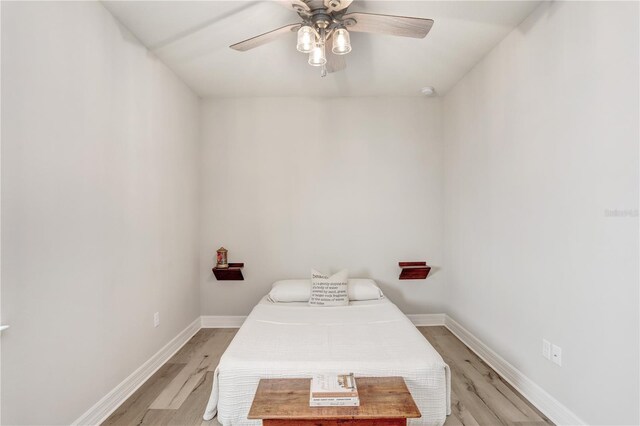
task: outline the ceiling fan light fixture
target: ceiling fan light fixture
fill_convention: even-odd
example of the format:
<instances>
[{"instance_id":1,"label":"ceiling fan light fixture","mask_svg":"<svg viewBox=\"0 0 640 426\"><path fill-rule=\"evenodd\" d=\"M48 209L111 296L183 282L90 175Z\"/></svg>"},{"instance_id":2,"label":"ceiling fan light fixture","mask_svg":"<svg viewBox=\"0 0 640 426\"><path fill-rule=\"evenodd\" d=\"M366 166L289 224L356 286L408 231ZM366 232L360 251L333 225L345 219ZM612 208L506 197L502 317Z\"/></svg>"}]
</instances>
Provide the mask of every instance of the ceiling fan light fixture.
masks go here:
<instances>
[{"instance_id":1,"label":"ceiling fan light fixture","mask_svg":"<svg viewBox=\"0 0 640 426\"><path fill-rule=\"evenodd\" d=\"M327 61L325 53L325 47L324 43L316 43L314 48L309 54L309 59L308 63L312 66L324 66Z\"/></svg>"},{"instance_id":2,"label":"ceiling fan light fixture","mask_svg":"<svg viewBox=\"0 0 640 426\"><path fill-rule=\"evenodd\" d=\"M352 51L350 40L350 36L348 31L343 28L339 28L333 33L332 52L337 55L342 55L347 54Z\"/></svg>"},{"instance_id":3,"label":"ceiling fan light fixture","mask_svg":"<svg viewBox=\"0 0 640 426\"><path fill-rule=\"evenodd\" d=\"M347 11L354 0L280 0L276 2L294 10L303 22L292 23L231 45L232 49L243 52L264 45L293 32L297 32L296 49L308 55L308 64L321 68L321 76L343 70L346 66L345 55L351 52L350 32L373 33L422 39L429 33L434 21L430 19L424 18ZM331 50L327 52L327 45Z\"/></svg>"},{"instance_id":4,"label":"ceiling fan light fixture","mask_svg":"<svg viewBox=\"0 0 640 426\"><path fill-rule=\"evenodd\" d=\"M297 50L303 53L308 53L312 52L316 43L316 39L317 33L312 27L305 25L300 28L297 33Z\"/></svg>"}]
</instances>

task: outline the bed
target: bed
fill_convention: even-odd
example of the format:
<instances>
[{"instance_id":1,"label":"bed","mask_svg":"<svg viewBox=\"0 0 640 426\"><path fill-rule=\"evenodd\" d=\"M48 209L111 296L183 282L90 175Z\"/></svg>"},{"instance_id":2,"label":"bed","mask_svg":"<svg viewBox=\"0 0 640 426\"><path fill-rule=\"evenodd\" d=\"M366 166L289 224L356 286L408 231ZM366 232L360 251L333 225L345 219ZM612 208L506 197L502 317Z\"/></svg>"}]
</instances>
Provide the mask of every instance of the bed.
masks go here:
<instances>
[{"instance_id":1,"label":"bed","mask_svg":"<svg viewBox=\"0 0 640 426\"><path fill-rule=\"evenodd\" d=\"M399 309L387 299L350 302L348 306L332 307L311 307L306 303L274 303L266 296L254 308L223 355L214 373L213 387L204 418L210 421L217 413L219 422L224 426L248 425L256 426L261 424L259 420L248 420L247 416L260 378L281 378L310 377L316 373L354 372L358 376L402 376L422 414L422 418L409 420L408 425L442 425L450 411L450 370L437 352Z\"/></svg>"}]
</instances>

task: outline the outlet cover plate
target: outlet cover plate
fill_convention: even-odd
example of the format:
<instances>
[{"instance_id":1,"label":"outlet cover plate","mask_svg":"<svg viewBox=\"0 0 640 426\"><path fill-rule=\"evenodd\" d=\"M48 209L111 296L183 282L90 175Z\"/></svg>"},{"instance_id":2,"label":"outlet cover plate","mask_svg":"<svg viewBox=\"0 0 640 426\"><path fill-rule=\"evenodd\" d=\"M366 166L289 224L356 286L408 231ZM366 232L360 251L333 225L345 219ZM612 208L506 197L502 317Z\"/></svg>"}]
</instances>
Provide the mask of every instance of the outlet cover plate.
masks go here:
<instances>
[{"instance_id":1,"label":"outlet cover plate","mask_svg":"<svg viewBox=\"0 0 640 426\"><path fill-rule=\"evenodd\" d=\"M559 346L555 345L552 345L552 361L559 366L563 365L562 364L562 350Z\"/></svg>"},{"instance_id":2,"label":"outlet cover plate","mask_svg":"<svg viewBox=\"0 0 640 426\"><path fill-rule=\"evenodd\" d=\"M548 340L544 339L543 338L542 351L542 355L545 359L550 360L551 358L551 344Z\"/></svg>"}]
</instances>

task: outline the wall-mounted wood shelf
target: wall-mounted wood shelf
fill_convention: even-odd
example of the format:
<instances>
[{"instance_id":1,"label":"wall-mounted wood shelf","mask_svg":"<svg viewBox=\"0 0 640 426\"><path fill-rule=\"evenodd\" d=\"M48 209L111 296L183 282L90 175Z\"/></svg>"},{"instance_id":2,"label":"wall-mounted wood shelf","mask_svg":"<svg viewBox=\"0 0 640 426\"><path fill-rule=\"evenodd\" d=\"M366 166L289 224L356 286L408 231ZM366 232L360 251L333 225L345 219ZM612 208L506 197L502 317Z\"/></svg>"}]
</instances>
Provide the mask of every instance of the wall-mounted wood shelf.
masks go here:
<instances>
[{"instance_id":1,"label":"wall-mounted wood shelf","mask_svg":"<svg viewBox=\"0 0 640 426\"><path fill-rule=\"evenodd\" d=\"M229 267L223 269L214 267L212 270L217 280L244 280L242 272L242 268L244 267L244 263L229 263Z\"/></svg>"},{"instance_id":2,"label":"wall-mounted wood shelf","mask_svg":"<svg viewBox=\"0 0 640 426\"><path fill-rule=\"evenodd\" d=\"M405 280L426 279L430 271L431 267L427 266L426 262L399 262L399 265L402 270L399 276L399 280Z\"/></svg>"}]
</instances>

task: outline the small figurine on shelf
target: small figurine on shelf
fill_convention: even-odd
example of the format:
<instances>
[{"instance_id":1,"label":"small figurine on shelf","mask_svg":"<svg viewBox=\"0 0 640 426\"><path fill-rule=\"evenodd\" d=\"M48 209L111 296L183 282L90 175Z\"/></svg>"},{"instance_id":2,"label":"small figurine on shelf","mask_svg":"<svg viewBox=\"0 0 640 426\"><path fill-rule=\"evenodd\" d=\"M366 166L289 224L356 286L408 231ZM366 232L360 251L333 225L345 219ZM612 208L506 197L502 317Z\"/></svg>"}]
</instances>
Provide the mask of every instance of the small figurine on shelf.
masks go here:
<instances>
[{"instance_id":1,"label":"small figurine on shelf","mask_svg":"<svg viewBox=\"0 0 640 426\"><path fill-rule=\"evenodd\" d=\"M217 250L217 261L216 268L221 269L227 269L229 266L227 259L227 250L223 247L221 247L221 248Z\"/></svg>"}]
</instances>

